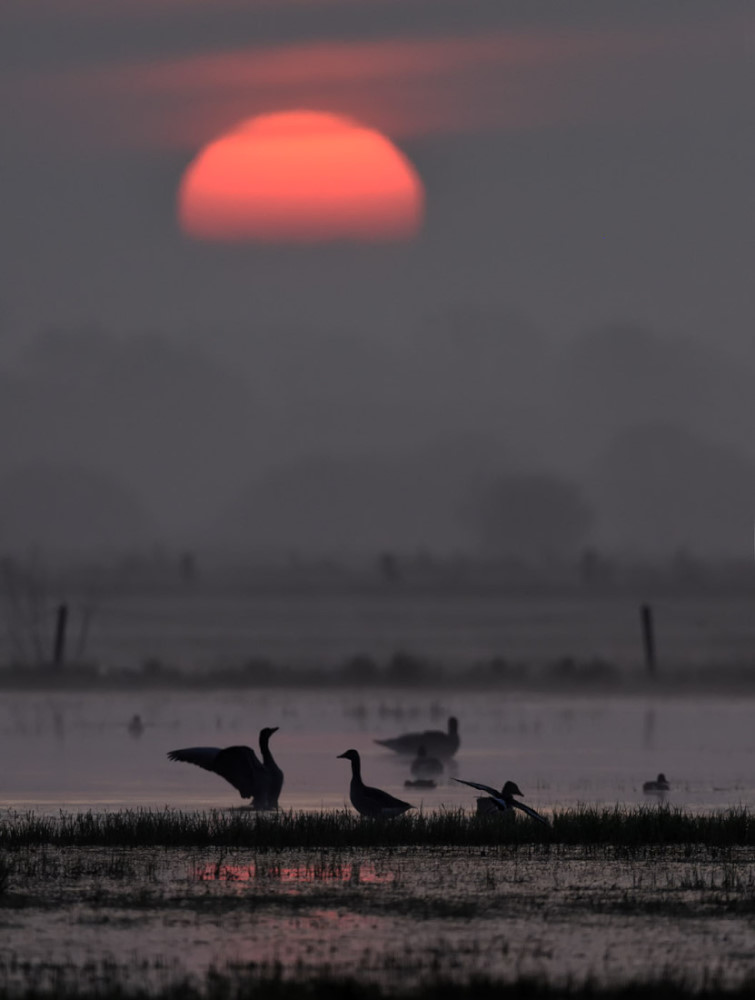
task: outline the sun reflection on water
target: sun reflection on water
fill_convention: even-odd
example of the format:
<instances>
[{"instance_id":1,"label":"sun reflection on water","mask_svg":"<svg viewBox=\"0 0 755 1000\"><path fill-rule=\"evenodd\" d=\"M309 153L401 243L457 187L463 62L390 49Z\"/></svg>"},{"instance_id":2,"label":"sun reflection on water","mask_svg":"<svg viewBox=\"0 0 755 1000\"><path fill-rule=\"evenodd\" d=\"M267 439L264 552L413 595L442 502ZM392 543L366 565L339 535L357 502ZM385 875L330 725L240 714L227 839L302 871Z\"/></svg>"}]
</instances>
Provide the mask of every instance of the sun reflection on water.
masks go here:
<instances>
[{"instance_id":1,"label":"sun reflection on water","mask_svg":"<svg viewBox=\"0 0 755 1000\"><path fill-rule=\"evenodd\" d=\"M276 879L282 882L313 884L325 882L361 884L386 884L394 881L395 873L391 871L378 871L375 865L371 863L316 865L303 865L288 867L277 865L260 865L253 863L247 865L225 864L216 863L198 867L194 871L194 877L200 881L248 882L257 879Z\"/></svg>"}]
</instances>

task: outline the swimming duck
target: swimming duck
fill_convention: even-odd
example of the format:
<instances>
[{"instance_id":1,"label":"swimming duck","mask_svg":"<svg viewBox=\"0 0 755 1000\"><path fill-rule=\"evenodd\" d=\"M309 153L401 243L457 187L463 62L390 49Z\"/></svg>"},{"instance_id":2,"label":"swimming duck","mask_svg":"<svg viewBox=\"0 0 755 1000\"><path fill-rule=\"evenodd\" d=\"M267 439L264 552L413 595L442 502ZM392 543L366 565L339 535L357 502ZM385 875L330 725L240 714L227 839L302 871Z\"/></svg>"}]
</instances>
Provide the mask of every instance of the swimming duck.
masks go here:
<instances>
[{"instance_id":1,"label":"swimming duck","mask_svg":"<svg viewBox=\"0 0 755 1000\"><path fill-rule=\"evenodd\" d=\"M238 790L242 798L252 798L253 809L264 810L277 808L284 776L274 759L269 748L269 739L279 727L266 727L259 732L259 743L262 760L258 758L254 750L247 746L231 746L223 749L214 747L196 747L169 751L168 756L171 760L191 763L220 775Z\"/></svg>"},{"instance_id":2,"label":"swimming duck","mask_svg":"<svg viewBox=\"0 0 755 1000\"><path fill-rule=\"evenodd\" d=\"M643 791L647 793L656 792L664 792L669 790L670 786L664 774L663 773L659 773L655 781L648 781L643 784Z\"/></svg>"},{"instance_id":3,"label":"swimming duck","mask_svg":"<svg viewBox=\"0 0 755 1000\"><path fill-rule=\"evenodd\" d=\"M418 749L417 754L410 767L411 773L415 778L425 778L439 775L443 773L444 767L442 762L437 758L429 756L425 746L421 745Z\"/></svg>"},{"instance_id":4,"label":"swimming duck","mask_svg":"<svg viewBox=\"0 0 755 1000\"><path fill-rule=\"evenodd\" d=\"M352 777L350 785L350 799L353 806L361 815L373 818L392 818L400 815L414 807L382 790L365 785L361 777L361 765L359 752L354 749L350 749L337 757L350 760L352 767Z\"/></svg>"},{"instance_id":5,"label":"swimming duck","mask_svg":"<svg viewBox=\"0 0 755 1000\"><path fill-rule=\"evenodd\" d=\"M524 796L517 784L511 781L507 781L500 792L486 785L456 778L454 780L488 793L489 797L478 799L478 812L507 811L518 809L535 819L549 826L548 820L531 808L523 803L516 800L513 796Z\"/></svg>"},{"instance_id":6,"label":"swimming duck","mask_svg":"<svg viewBox=\"0 0 755 1000\"><path fill-rule=\"evenodd\" d=\"M409 733L393 738L373 741L399 754L416 755L420 747L424 746L427 753L440 758L452 757L458 750L460 743L458 732L458 720L451 716L448 720L448 731L428 730L423 732Z\"/></svg>"}]
</instances>

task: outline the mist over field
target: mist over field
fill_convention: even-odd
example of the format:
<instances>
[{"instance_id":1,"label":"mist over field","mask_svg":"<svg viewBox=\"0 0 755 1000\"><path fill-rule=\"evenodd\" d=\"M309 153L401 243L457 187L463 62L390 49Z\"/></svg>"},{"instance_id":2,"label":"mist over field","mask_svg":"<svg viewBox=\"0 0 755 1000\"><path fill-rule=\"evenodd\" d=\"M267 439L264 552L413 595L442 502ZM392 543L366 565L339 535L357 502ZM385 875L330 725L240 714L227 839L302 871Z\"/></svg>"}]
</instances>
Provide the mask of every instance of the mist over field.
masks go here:
<instances>
[{"instance_id":1,"label":"mist over field","mask_svg":"<svg viewBox=\"0 0 755 1000\"><path fill-rule=\"evenodd\" d=\"M47 331L6 361L0 371L0 549L16 553L33 547L63 551L120 550L162 544L314 555L370 554L385 549L530 557L573 556L585 546L662 558L684 549L691 555L746 558L750 547L755 499L755 399L751 361L713 346L627 324L591 329L569 340L557 339L519 317L470 307L433 317L409 335L384 339L307 330L253 331L237 356L160 335L114 336L96 329Z\"/></svg>"}]
</instances>

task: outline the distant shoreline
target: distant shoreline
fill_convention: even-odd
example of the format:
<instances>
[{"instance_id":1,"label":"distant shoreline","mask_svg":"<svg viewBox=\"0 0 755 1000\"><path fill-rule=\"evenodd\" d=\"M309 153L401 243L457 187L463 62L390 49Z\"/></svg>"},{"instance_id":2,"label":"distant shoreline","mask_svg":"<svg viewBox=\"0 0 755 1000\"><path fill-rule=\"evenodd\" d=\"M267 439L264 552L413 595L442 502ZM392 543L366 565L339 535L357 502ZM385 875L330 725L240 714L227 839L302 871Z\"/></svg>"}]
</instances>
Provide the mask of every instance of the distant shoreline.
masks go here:
<instances>
[{"instance_id":1,"label":"distant shoreline","mask_svg":"<svg viewBox=\"0 0 755 1000\"><path fill-rule=\"evenodd\" d=\"M600 659L582 660L567 656L545 663L511 663L501 658L453 668L414 656L398 654L386 664L380 664L368 657L356 657L342 665L299 667L265 660L250 662L241 666L186 670L152 659L133 669L106 670L94 664L0 666L0 691L180 691L288 689L410 690L511 691L574 694L739 694L755 696L755 661L698 665L675 664L660 668L653 676L641 667L621 667Z\"/></svg>"}]
</instances>

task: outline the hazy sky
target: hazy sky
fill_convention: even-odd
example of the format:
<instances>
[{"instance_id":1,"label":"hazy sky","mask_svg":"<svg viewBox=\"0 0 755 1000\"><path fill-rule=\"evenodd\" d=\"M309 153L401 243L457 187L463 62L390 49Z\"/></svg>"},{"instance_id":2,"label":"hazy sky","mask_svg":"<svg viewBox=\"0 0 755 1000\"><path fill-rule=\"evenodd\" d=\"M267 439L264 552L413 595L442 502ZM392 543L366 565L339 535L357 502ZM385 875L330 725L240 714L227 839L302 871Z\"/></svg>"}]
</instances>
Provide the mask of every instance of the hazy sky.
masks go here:
<instances>
[{"instance_id":1,"label":"hazy sky","mask_svg":"<svg viewBox=\"0 0 755 1000\"><path fill-rule=\"evenodd\" d=\"M751 552L754 470L753 119L755 19L751 0L625 0L35 0L1 0L0 19L0 547L46 528L64 538L91 531L94 513L112 510L99 536L195 537L199 531L283 545L462 545L472 537L461 516L468 495L510 471L552 472L585 489L601 515L597 538L636 548L646 541ZM296 108L349 116L391 138L412 162L426 189L426 222L415 241L377 245L228 245L190 241L176 225L176 193L185 168L205 145L251 116Z\"/></svg>"},{"instance_id":2,"label":"hazy sky","mask_svg":"<svg viewBox=\"0 0 755 1000\"><path fill-rule=\"evenodd\" d=\"M3 141L0 194L0 330L11 341L49 326L97 325L115 333L146 332L179 335L239 358L254 357L255 336L291 327L401 340L446 311L467 304L519 314L558 337L615 319L740 346L750 343L755 307L752 291L754 43L752 0L687 0L683 3L475 0L4 0L0 11L0 125ZM175 193L182 171L201 145L248 116L293 107L346 113L389 134L413 161L427 188L427 220L420 238L407 246L310 248L227 247L189 242L174 224Z\"/></svg>"}]
</instances>

